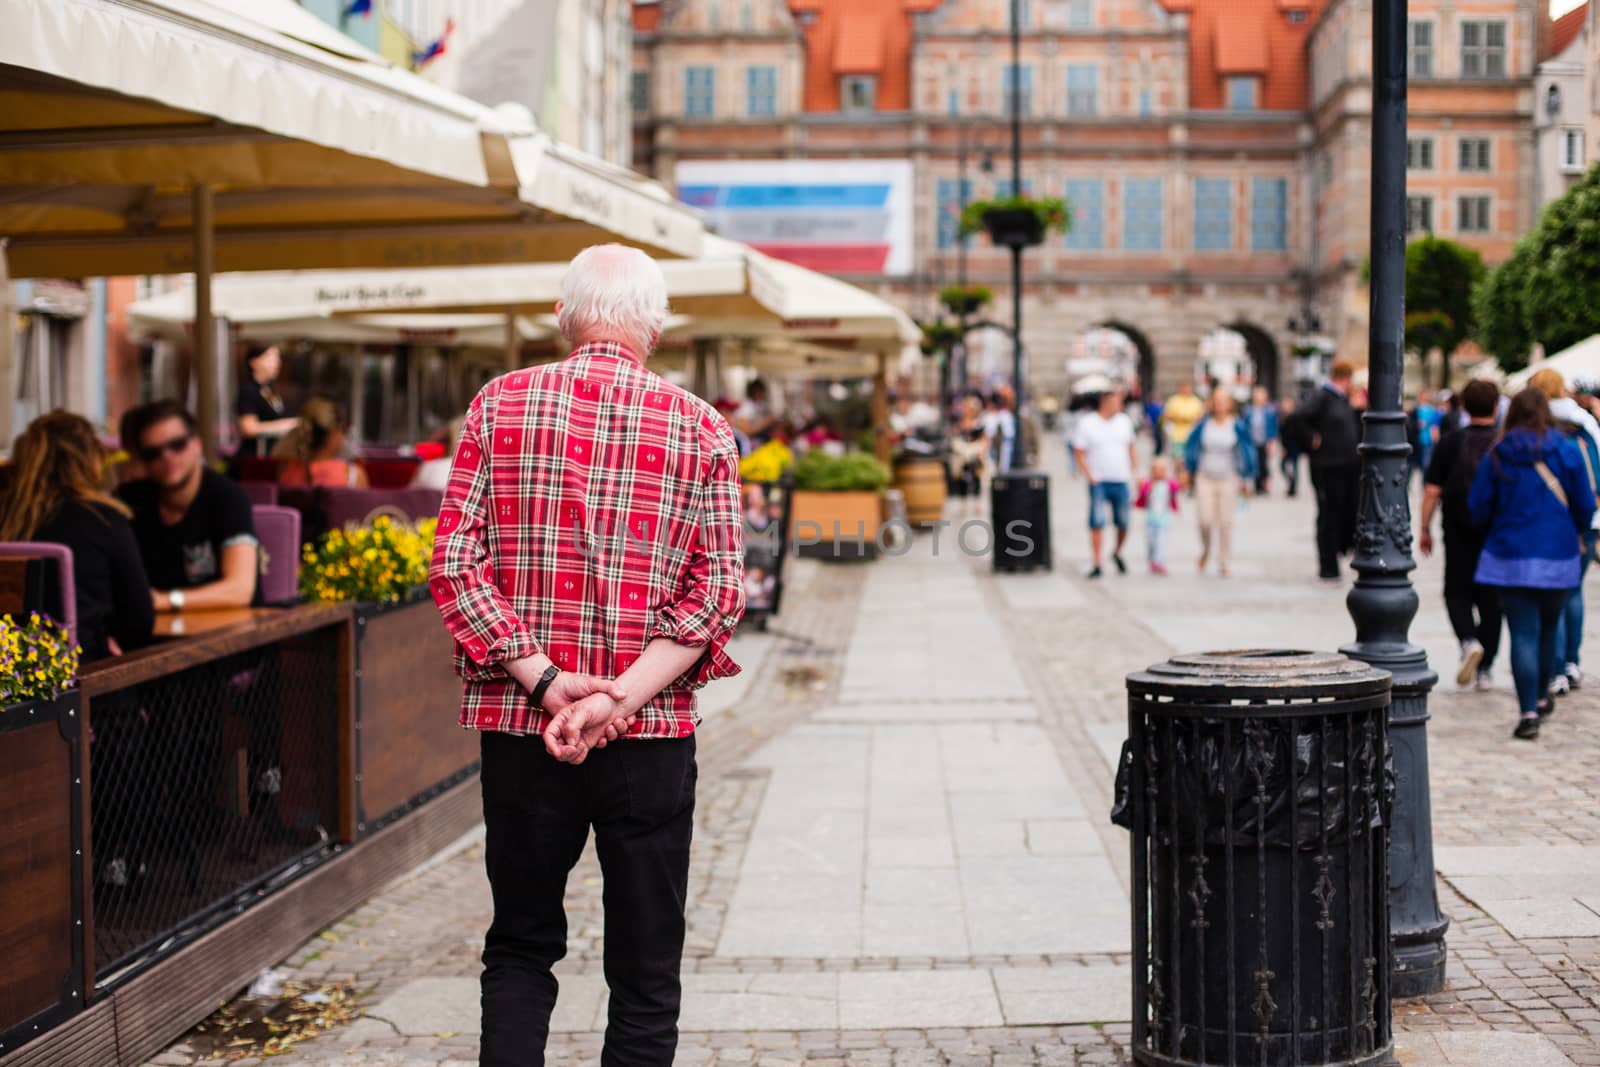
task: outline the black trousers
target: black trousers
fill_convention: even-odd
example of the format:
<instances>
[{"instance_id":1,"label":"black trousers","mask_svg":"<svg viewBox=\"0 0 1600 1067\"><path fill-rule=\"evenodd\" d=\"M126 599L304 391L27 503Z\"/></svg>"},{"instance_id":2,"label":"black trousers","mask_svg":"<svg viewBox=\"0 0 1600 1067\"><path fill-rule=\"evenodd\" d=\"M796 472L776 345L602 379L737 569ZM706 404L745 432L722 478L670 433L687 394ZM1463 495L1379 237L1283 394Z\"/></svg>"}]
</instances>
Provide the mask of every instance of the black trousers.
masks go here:
<instances>
[{"instance_id":1,"label":"black trousers","mask_svg":"<svg viewBox=\"0 0 1600 1067\"><path fill-rule=\"evenodd\" d=\"M1287 483L1287 496L1292 497L1297 495L1299 480L1300 457L1298 453L1291 452L1285 449L1280 457L1280 470Z\"/></svg>"},{"instance_id":2,"label":"black trousers","mask_svg":"<svg viewBox=\"0 0 1600 1067\"><path fill-rule=\"evenodd\" d=\"M1316 536L1321 577L1339 577L1339 555L1354 548L1360 496L1360 465L1359 461L1343 464L1312 467L1311 475L1317 501Z\"/></svg>"},{"instance_id":3,"label":"black trousers","mask_svg":"<svg viewBox=\"0 0 1600 1067\"><path fill-rule=\"evenodd\" d=\"M1255 493L1260 494L1265 493L1268 485L1270 472L1269 463L1269 454L1270 450L1268 444L1256 444L1257 471L1255 481Z\"/></svg>"},{"instance_id":4,"label":"black trousers","mask_svg":"<svg viewBox=\"0 0 1600 1067\"><path fill-rule=\"evenodd\" d=\"M1484 649L1480 670L1489 669L1498 652L1503 619L1497 587L1480 585L1473 580L1483 545L1483 539L1471 531L1454 531L1446 527L1444 533L1444 598L1452 628L1458 640L1477 639Z\"/></svg>"},{"instance_id":5,"label":"black trousers","mask_svg":"<svg viewBox=\"0 0 1600 1067\"><path fill-rule=\"evenodd\" d=\"M685 934L685 907L697 772L694 739L621 741L594 752L578 767L561 763L548 756L542 738L484 732L481 743L487 867L495 912L483 952L481 1067L542 1065L558 984L550 969L567 951L567 926L563 900L568 876L582 851L592 824L602 871L605 920L603 966L610 993L609 1018L601 1061L603 1067L667 1067L675 1057L681 996L680 968Z\"/></svg>"}]
</instances>

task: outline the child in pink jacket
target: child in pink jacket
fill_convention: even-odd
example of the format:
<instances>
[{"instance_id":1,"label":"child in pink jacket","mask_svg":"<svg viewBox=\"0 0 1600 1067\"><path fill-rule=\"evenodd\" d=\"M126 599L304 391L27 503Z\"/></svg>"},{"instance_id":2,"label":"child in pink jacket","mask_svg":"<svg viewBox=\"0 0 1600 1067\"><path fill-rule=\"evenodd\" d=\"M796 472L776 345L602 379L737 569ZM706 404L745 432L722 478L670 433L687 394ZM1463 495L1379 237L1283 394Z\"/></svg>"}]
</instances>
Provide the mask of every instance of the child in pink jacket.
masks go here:
<instances>
[{"instance_id":1,"label":"child in pink jacket","mask_svg":"<svg viewBox=\"0 0 1600 1067\"><path fill-rule=\"evenodd\" d=\"M1150 570L1157 575L1167 575L1165 560L1165 536L1172 517L1177 514L1180 489L1178 481L1170 477L1165 458L1158 456L1152 459L1150 477L1141 482L1135 504L1136 508L1144 510L1146 514L1147 549Z\"/></svg>"}]
</instances>

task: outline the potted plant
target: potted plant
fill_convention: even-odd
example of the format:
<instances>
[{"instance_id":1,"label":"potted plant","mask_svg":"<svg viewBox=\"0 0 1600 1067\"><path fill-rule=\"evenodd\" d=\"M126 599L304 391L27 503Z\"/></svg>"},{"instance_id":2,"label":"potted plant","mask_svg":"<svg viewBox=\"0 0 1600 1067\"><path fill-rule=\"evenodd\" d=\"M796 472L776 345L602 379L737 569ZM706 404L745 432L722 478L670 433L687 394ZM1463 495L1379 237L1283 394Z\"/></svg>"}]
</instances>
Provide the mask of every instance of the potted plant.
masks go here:
<instances>
[{"instance_id":1,"label":"potted plant","mask_svg":"<svg viewBox=\"0 0 1600 1067\"><path fill-rule=\"evenodd\" d=\"M882 493L890 480L890 471L873 456L859 451L833 456L818 448L802 455L791 469L794 487L791 500L791 538L799 555L827 559L875 559L882 516Z\"/></svg>"},{"instance_id":2,"label":"potted plant","mask_svg":"<svg viewBox=\"0 0 1600 1067\"><path fill-rule=\"evenodd\" d=\"M947 286L940 290L939 297L940 303L952 314L958 317L974 314L993 299L993 291L985 286L973 284Z\"/></svg>"},{"instance_id":3,"label":"potted plant","mask_svg":"<svg viewBox=\"0 0 1600 1067\"><path fill-rule=\"evenodd\" d=\"M456 730L446 709L460 703L460 683L452 668L453 644L425 587L437 520L426 519L413 524L383 515L363 525L332 529L302 551L301 592L312 601L355 601L356 813L358 834L364 836L469 775L477 768L478 748L469 731Z\"/></svg>"},{"instance_id":4,"label":"potted plant","mask_svg":"<svg viewBox=\"0 0 1600 1067\"><path fill-rule=\"evenodd\" d=\"M1071 219L1066 200L1061 198L1013 196L970 202L962 212L960 230L963 235L987 231L994 245L1011 248L1023 248L1041 244L1047 232L1066 233L1070 229Z\"/></svg>"},{"instance_id":5,"label":"potted plant","mask_svg":"<svg viewBox=\"0 0 1600 1067\"><path fill-rule=\"evenodd\" d=\"M54 721L57 703L70 698L75 704L77 695L72 691L80 659L80 648L70 641L66 628L41 612L32 612L24 619L9 614L0 616L0 716L32 715Z\"/></svg>"},{"instance_id":6,"label":"potted plant","mask_svg":"<svg viewBox=\"0 0 1600 1067\"><path fill-rule=\"evenodd\" d=\"M919 346L924 355L934 355L951 350L963 337L963 332L958 325L947 323L941 320L921 324L922 340Z\"/></svg>"}]
</instances>

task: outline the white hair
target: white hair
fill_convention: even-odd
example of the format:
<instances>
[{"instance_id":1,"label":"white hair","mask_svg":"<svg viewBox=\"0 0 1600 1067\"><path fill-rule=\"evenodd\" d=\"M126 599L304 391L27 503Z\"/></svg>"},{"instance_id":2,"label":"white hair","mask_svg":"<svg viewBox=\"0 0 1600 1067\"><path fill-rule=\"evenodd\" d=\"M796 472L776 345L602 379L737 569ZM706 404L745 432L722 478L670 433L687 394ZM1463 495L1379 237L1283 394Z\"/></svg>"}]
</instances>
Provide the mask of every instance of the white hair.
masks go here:
<instances>
[{"instance_id":1,"label":"white hair","mask_svg":"<svg viewBox=\"0 0 1600 1067\"><path fill-rule=\"evenodd\" d=\"M628 344L641 358L649 354L658 339L668 317L668 297L665 279L659 265L643 251L618 244L591 246L574 257L563 278L558 323L563 336L574 346L596 340L613 340Z\"/></svg>"}]
</instances>

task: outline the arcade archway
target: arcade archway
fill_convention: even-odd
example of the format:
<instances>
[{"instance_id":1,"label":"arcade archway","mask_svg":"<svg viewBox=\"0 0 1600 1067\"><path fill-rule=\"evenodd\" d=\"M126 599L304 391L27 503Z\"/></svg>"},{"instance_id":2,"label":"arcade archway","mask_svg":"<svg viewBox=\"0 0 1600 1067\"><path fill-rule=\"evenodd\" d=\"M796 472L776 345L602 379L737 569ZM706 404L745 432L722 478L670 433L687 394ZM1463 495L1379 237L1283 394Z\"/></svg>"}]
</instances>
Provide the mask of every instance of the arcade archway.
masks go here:
<instances>
[{"instance_id":1,"label":"arcade archway","mask_svg":"<svg viewBox=\"0 0 1600 1067\"><path fill-rule=\"evenodd\" d=\"M1155 380L1155 362L1153 350L1147 337L1138 329L1117 321L1107 321L1092 326L1073 337L1068 346L1066 368L1069 383L1090 374L1102 374L1143 396L1148 396Z\"/></svg>"},{"instance_id":2,"label":"arcade archway","mask_svg":"<svg viewBox=\"0 0 1600 1067\"><path fill-rule=\"evenodd\" d=\"M1273 397L1279 396L1281 383L1280 356L1277 345L1265 330L1246 322L1236 322L1213 330L1202 336L1198 358L1197 372L1203 380L1216 383L1241 395L1256 385L1264 386Z\"/></svg>"}]
</instances>

